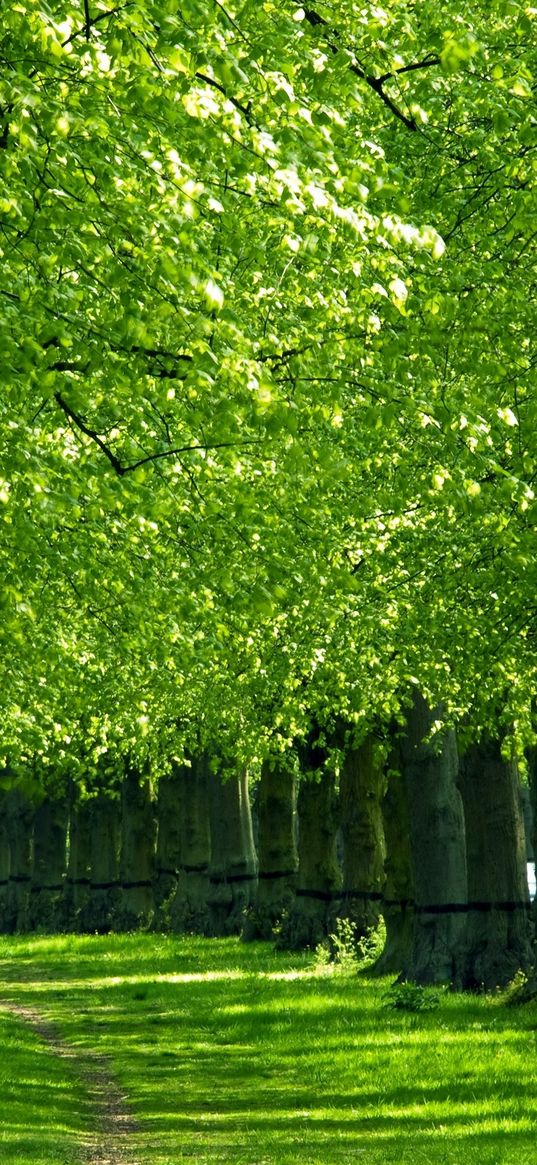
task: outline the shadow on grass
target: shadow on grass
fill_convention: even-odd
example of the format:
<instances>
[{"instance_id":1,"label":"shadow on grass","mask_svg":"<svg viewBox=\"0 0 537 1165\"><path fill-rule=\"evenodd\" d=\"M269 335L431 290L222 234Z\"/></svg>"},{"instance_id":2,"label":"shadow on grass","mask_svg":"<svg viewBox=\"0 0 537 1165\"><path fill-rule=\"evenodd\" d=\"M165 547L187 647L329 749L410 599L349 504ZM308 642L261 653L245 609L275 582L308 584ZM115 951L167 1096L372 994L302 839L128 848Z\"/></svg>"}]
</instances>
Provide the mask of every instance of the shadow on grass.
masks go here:
<instances>
[{"instance_id":1,"label":"shadow on grass","mask_svg":"<svg viewBox=\"0 0 537 1165\"><path fill-rule=\"evenodd\" d=\"M3 1165L62 1165L73 1165L78 1159L76 1143L82 1129L87 1129L89 1116L79 1083L64 1062L58 1060L26 1024L2 1010L0 1005L0 1045L2 1052L0 1059L0 1159Z\"/></svg>"},{"instance_id":2,"label":"shadow on grass","mask_svg":"<svg viewBox=\"0 0 537 1165\"><path fill-rule=\"evenodd\" d=\"M136 1152L145 1165L177 1165L191 1159L199 1165L296 1165L298 1158L308 1165L346 1165L364 1158L371 1165L407 1162L419 1165L537 1165L535 1130L537 1080L534 1075L536 1007L512 1010L491 999L445 996L438 1011L412 1015L385 1010L382 998L387 984L351 976L315 976L311 957L274 955L266 944L246 948L234 940L184 940L139 936L18 940L2 951L1 973L21 999L43 1009L60 1026L69 1042L110 1055L142 1127Z\"/></svg>"}]
</instances>

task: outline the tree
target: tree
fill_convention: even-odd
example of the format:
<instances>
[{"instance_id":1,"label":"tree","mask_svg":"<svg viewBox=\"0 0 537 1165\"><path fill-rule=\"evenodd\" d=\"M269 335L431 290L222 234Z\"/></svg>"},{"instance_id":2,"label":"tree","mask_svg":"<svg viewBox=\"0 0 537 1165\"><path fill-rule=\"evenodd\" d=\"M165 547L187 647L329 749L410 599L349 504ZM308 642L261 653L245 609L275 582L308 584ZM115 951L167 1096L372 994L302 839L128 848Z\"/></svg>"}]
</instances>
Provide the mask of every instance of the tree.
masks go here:
<instances>
[{"instance_id":1,"label":"tree","mask_svg":"<svg viewBox=\"0 0 537 1165\"><path fill-rule=\"evenodd\" d=\"M261 938L268 939L273 937L283 918L293 905L297 878L298 857L296 839L296 815L297 781L291 758L277 762L265 761L261 769L255 802L257 821L258 882L255 904L248 913L242 935L247 939Z\"/></svg>"},{"instance_id":2,"label":"tree","mask_svg":"<svg viewBox=\"0 0 537 1165\"><path fill-rule=\"evenodd\" d=\"M338 916L348 920L357 939L364 938L378 926L385 883L385 843L382 813L382 801L385 790L384 755L379 741L371 733L358 745L348 742L343 755L339 781L339 812L343 854L342 867L342 900Z\"/></svg>"}]
</instances>

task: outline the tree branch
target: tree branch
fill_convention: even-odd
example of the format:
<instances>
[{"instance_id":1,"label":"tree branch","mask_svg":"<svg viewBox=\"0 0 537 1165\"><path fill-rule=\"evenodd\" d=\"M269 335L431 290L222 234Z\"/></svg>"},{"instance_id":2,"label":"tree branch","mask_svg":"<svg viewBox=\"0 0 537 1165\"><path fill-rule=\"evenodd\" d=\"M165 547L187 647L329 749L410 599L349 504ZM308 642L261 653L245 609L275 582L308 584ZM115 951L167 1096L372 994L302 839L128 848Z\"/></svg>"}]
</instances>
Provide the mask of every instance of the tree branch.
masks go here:
<instances>
[{"instance_id":1,"label":"tree branch","mask_svg":"<svg viewBox=\"0 0 537 1165\"><path fill-rule=\"evenodd\" d=\"M85 23L84 34L87 42L91 41L90 40L91 30L91 18L89 4L89 0L84 0L84 5Z\"/></svg>"},{"instance_id":2,"label":"tree branch","mask_svg":"<svg viewBox=\"0 0 537 1165\"><path fill-rule=\"evenodd\" d=\"M148 455L128 465L123 465L94 429L90 428L81 416L74 411L68 404L60 392L55 392L55 400L65 414L79 430L91 439L99 448L110 463L117 475L121 477L148 463L189 452L216 450L224 448L241 447L263 443L263 438L253 438L237 441L227 441L211 443L196 443L170 449L157 453Z\"/></svg>"},{"instance_id":3,"label":"tree branch","mask_svg":"<svg viewBox=\"0 0 537 1165\"><path fill-rule=\"evenodd\" d=\"M441 63L439 55L430 53L422 61L414 62L396 69L381 76L376 80L382 85L389 80L405 73L435 66Z\"/></svg>"},{"instance_id":4,"label":"tree branch","mask_svg":"<svg viewBox=\"0 0 537 1165\"><path fill-rule=\"evenodd\" d=\"M127 466L123 467L123 474L130 472L145 464L187 452L200 450L207 451L225 448L250 446L263 443L263 438L252 438L238 441L226 441L215 443L202 443L192 444L172 449L149 455Z\"/></svg>"},{"instance_id":5,"label":"tree branch","mask_svg":"<svg viewBox=\"0 0 537 1165\"><path fill-rule=\"evenodd\" d=\"M127 2L105 12L101 12L93 18L90 18L89 11L89 4L88 0L84 0L85 21L83 27L75 30L70 35L66 40L62 42L62 47L64 47L75 39L80 36L85 36L88 41L90 29L101 21L127 8L132 7L134 0L127 0Z\"/></svg>"},{"instance_id":6,"label":"tree branch","mask_svg":"<svg viewBox=\"0 0 537 1165\"><path fill-rule=\"evenodd\" d=\"M206 83L220 91L233 105L237 109L242 112L249 122L251 119L250 114L251 106L251 102L246 106L244 105L228 93L227 89L220 83L202 72L196 71L195 76Z\"/></svg>"},{"instance_id":7,"label":"tree branch","mask_svg":"<svg viewBox=\"0 0 537 1165\"><path fill-rule=\"evenodd\" d=\"M59 391L54 394L57 402L64 413L76 426L79 430L92 439L99 447L114 469L118 476L123 476L125 472L124 468L110 449L102 440L96 431L89 428L84 421L67 403Z\"/></svg>"},{"instance_id":8,"label":"tree branch","mask_svg":"<svg viewBox=\"0 0 537 1165\"><path fill-rule=\"evenodd\" d=\"M440 58L433 54L428 54L424 60L407 65L378 77L368 74L365 68L359 63L354 62L349 65L349 69L369 86L394 115L398 119L410 130L414 132L419 129L415 119L406 115L384 90L384 83L404 73L433 66L440 63ZM337 54L339 50L338 45L328 38L329 36L338 40L340 35L337 30L330 28L329 24L319 13L312 9L304 9L305 18L312 27L321 25L328 29L327 44L333 54Z\"/></svg>"}]
</instances>

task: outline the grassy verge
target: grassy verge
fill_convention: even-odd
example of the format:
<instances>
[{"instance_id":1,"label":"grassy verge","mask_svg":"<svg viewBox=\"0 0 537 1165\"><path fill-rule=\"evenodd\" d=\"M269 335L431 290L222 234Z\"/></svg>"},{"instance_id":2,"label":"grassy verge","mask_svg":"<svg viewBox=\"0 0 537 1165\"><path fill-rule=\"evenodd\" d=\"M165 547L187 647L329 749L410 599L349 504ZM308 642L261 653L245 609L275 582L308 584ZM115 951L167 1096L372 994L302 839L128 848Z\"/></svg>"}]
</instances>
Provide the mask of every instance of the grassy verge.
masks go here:
<instances>
[{"instance_id":1,"label":"grassy verge","mask_svg":"<svg viewBox=\"0 0 537 1165\"><path fill-rule=\"evenodd\" d=\"M313 958L272 953L267 945L242 946L235 940L200 940L141 935L18 939L0 941L0 992L41 1010L56 1022L70 1044L104 1053L126 1091L141 1128L132 1139L142 1165L295 1165L298 1160L311 1165L468 1165L537 1165L537 1004L514 1009L498 998L443 996L436 1010L413 1012L387 1010L384 998L388 984L358 976L349 969L333 974L315 967ZM46 1098L49 1077L44 1073L36 1100L20 1098L19 1131L35 1127L35 1111L42 1112L46 1132L65 1126L63 1085L49 1084L56 1108L49 1108ZM60 1151L56 1157L39 1156L39 1162L63 1162ZM25 1072L24 1061L14 1060L14 1073ZM1 1160L26 1162L26 1157L7 1156ZM2 1105L0 1129L7 1109Z\"/></svg>"}]
</instances>

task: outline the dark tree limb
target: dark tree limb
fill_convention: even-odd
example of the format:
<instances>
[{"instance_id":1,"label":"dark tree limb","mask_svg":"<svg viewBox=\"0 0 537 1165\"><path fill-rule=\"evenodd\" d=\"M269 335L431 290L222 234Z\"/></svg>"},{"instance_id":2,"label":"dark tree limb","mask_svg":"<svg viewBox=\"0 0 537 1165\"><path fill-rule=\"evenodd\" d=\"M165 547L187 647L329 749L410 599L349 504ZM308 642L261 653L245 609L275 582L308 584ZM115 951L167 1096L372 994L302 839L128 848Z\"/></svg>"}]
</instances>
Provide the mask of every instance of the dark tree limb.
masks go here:
<instances>
[{"instance_id":1,"label":"dark tree limb","mask_svg":"<svg viewBox=\"0 0 537 1165\"><path fill-rule=\"evenodd\" d=\"M224 85L204 73L197 71L195 76L210 86L214 87L219 91L230 101L233 106L243 113L247 120L250 121L251 103L244 105L230 94Z\"/></svg>"},{"instance_id":2,"label":"dark tree limb","mask_svg":"<svg viewBox=\"0 0 537 1165\"><path fill-rule=\"evenodd\" d=\"M84 12L85 18L83 26L73 31L68 38L62 42L62 47L64 47L78 37L83 36L89 41L91 28L103 20L125 9L133 6L134 0L127 0L127 2L107 11L98 13L95 17L91 18L89 11L89 0L84 0Z\"/></svg>"},{"instance_id":3,"label":"dark tree limb","mask_svg":"<svg viewBox=\"0 0 537 1165\"><path fill-rule=\"evenodd\" d=\"M56 392L54 396L57 403L64 413L80 432L89 437L98 447L107 459L118 476L122 477L127 474L146 464L188 452L204 451L247 446L264 443L262 438L253 438L235 441L226 441L211 443L196 443L174 448L148 455L128 465L123 465L95 429L90 428L82 417L72 409L60 392Z\"/></svg>"},{"instance_id":4,"label":"dark tree limb","mask_svg":"<svg viewBox=\"0 0 537 1165\"><path fill-rule=\"evenodd\" d=\"M55 392L55 399L58 404L67 417L73 422L78 429L96 443L119 476L123 476L125 470L114 454L101 438L96 431L91 429L85 422L67 403L60 392Z\"/></svg>"},{"instance_id":5,"label":"dark tree limb","mask_svg":"<svg viewBox=\"0 0 537 1165\"><path fill-rule=\"evenodd\" d=\"M366 83L394 115L399 120L410 130L414 132L418 130L418 125L414 118L407 115L385 91L384 86L388 81L404 73L430 67L440 63L440 58L434 54L429 54L421 61L415 62L377 77L368 73L364 66L360 62L355 61L349 65L349 70ZM328 30L327 44L333 54L337 54L341 48L334 41L340 39L340 34L329 26L328 22L316 11L312 9L304 9L305 18L312 27L323 26Z\"/></svg>"},{"instance_id":6,"label":"dark tree limb","mask_svg":"<svg viewBox=\"0 0 537 1165\"><path fill-rule=\"evenodd\" d=\"M89 0L84 0L84 7L85 21L84 34L87 42L91 41L90 40L91 30L91 18L89 4Z\"/></svg>"}]
</instances>

